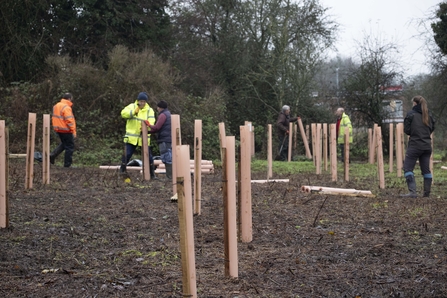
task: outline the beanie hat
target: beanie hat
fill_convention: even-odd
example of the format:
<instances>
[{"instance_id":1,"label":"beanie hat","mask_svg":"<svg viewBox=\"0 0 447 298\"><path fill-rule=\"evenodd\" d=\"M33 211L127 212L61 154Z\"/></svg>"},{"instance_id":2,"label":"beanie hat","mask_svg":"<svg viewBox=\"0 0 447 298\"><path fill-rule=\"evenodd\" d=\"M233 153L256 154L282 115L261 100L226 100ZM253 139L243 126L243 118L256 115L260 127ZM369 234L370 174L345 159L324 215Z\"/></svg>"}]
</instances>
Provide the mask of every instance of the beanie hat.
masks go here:
<instances>
[{"instance_id":1,"label":"beanie hat","mask_svg":"<svg viewBox=\"0 0 447 298\"><path fill-rule=\"evenodd\" d=\"M162 100L163 101L161 101L157 103L157 107L159 107L163 109L166 109L168 106L167 102Z\"/></svg>"},{"instance_id":2,"label":"beanie hat","mask_svg":"<svg viewBox=\"0 0 447 298\"><path fill-rule=\"evenodd\" d=\"M144 92L140 92L138 95L137 99L139 100L143 100L148 101L148 97L146 93Z\"/></svg>"}]
</instances>

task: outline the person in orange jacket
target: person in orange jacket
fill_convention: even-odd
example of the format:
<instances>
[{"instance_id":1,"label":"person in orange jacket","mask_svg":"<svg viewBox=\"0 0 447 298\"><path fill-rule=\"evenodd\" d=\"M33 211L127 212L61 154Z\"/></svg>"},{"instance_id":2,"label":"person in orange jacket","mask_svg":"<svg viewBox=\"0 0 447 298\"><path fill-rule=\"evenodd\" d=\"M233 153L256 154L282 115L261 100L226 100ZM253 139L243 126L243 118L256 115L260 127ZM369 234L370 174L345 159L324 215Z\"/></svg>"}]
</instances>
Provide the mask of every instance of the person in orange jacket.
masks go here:
<instances>
[{"instance_id":1,"label":"person in orange jacket","mask_svg":"<svg viewBox=\"0 0 447 298\"><path fill-rule=\"evenodd\" d=\"M65 150L64 163L64 167L70 167L72 164L72 157L74 150L74 140L76 137L76 122L72 110L73 101L73 97L71 93L65 93L60 101L53 107L52 120L53 129L59 137L61 142L56 149L51 152L50 157L50 163L54 164L57 156Z\"/></svg>"}]
</instances>

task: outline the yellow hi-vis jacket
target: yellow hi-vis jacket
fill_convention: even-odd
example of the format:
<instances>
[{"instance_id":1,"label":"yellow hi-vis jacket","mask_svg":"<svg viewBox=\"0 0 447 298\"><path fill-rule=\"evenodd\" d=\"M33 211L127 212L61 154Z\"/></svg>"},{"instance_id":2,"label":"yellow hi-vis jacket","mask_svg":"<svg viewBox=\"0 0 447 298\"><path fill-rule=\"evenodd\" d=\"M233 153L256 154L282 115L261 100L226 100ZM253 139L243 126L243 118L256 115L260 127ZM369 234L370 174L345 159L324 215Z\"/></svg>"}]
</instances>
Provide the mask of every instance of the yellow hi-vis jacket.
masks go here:
<instances>
[{"instance_id":1,"label":"yellow hi-vis jacket","mask_svg":"<svg viewBox=\"0 0 447 298\"><path fill-rule=\"evenodd\" d=\"M351 143L353 142L352 125L349 116L344 113L343 112L340 122L338 137L337 143L340 144L344 144L345 132L345 128L348 127L349 129L349 143Z\"/></svg>"},{"instance_id":2,"label":"yellow hi-vis jacket","mask_svg":"<svg viewBox=\"0 0 447 298\"><path fill-rule=\"evenodd\" d=\"M148 120L151 126L155 124L155 117L154 110L146 103L143 109L140 109L136 115L135 110L138 106L138 100L134 101L136 102L130 104L124 108L121 112L122 118L127 119L126 128L126 133L124 137L124 142L137 146L142 146L141 129L141 125L147 125L142 121ZM148 145L150 145L150 134L147 135L148 141Z\"/></svg>"}]
</instances>

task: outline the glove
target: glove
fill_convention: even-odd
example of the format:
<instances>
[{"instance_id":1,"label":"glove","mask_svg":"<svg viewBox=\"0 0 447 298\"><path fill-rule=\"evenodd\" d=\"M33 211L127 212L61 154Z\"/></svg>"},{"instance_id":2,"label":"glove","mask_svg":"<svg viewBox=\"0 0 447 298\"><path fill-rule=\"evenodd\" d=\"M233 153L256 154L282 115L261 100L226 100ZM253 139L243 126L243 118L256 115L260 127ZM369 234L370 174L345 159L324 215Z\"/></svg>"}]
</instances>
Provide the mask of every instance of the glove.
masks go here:
<instances>
[{"instance_id":1,"label":"glove","mask_svg":"<svg viewBox=\"0 0 447 298\"><path fill-rule=\"evenodd\" d=\"M285 134L288 135L289 133L288 129Z\"/></svg>"},{"instance_id":2,"label":"glove","mask_svg":"<svg viewBox=\"0 0 447 298\"><path fill-rule=\"evenodd\" d=\"M145 120L144 122L149 128L150 124L148 120Z\"/></svg>"},{"instance_id":3,"label":"glove","mask_svg":"<svg viewBox=\"0 0 447 298\"><path fill-rule=\"evenodd\" d=\"M138 106L137 106L134 111L134 114L137 115L138 114L140 109L139 108Z\"/></svg>"}]
</instances>

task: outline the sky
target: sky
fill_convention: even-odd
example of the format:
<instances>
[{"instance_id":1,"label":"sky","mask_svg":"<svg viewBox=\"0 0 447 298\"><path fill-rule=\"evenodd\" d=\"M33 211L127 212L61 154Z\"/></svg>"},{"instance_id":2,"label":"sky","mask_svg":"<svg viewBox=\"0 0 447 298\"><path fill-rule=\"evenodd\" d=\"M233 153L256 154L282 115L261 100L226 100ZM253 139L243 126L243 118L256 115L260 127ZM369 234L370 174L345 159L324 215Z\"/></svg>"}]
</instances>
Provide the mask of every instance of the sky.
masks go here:
<instances>
[{"instance_id":1,"label":"sky","mask_svg":"<svg viewBox=\"0 0 447 298\"><path fill-rule=\"evenodd\" d=\"M373 36L379 36L381 40L394 43L399 46L399 53L400 61L404 71L404 76L410 76L422 73L428 73L430 69L426 65L426 41L419 36L421 31L430 34L429 29L424 30L417 25L418 21L425 20L429 17L433 17L440 0L319 0L322 6L328 8L327 14L331 16L340 26L339 39L336 45L339 55L343 57L356 57L355 53L358 41L361 44L366 34L370 34ZM336 56L336 53L330 56ZM430 29L429 25L425 26Z\"/></svg>"}]
</instances>

